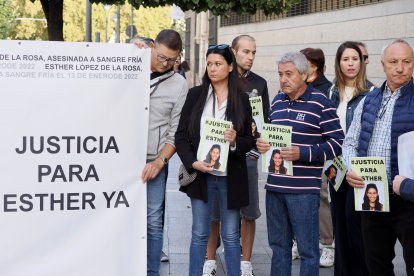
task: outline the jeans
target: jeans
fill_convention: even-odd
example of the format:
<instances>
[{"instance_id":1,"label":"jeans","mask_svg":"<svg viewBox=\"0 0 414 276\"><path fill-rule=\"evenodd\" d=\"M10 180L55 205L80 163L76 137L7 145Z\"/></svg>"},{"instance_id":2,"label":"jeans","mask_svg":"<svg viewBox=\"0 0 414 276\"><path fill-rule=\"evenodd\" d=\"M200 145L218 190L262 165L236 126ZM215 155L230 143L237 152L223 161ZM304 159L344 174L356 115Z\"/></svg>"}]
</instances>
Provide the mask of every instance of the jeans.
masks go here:
<instances>
[{"instance_id":1,"label":"jeans","mask_svg":"<svg viewBox=\"0 0 414 276\"><path fill-rule=\"evenodd\" d=\"M270 247L273 252L271 267L271 276L284 276L291 275L292 259L291 249L293 236L295 236L298 244L298 249L301 259L300 276L319 276L319 260L320 256L319 247L319 210L320 198L319 194L286 194L266 191L266 209L267 217L268 239Z\"/></svg>"},{"instance_id":2,"label":"jeans","mask_svg":"<svg viewBox=\"0 0 414 276\"><path fill-rule=\"evenodd\" d=\"M190 250L190 255L189 276L198 276L202 275L203 265L205 258L207 244L210 233L211 212L215 197L217 194L220 207L221 227L221 234L224 246L224 252L227 271L226 275L233 276L240 276L240 262L239 223L239 209L227 210L227 177L208 175L206 177L207 182L208 202L199 199L191 198L193 224L192 225L192 234Z\"/></svg>"},{"instance_id":3,"label":"jeans","mask_svg":"<svg viewBox=\"0 0 414 276\"><path fill-rule=\"evenodd\" d=\"M164 167L156 178L148 181L147 184L147 276L159 276L161 251L163 244L163 224L165 197L166 181L167 167Z\"/></svg>"}]
</instances>

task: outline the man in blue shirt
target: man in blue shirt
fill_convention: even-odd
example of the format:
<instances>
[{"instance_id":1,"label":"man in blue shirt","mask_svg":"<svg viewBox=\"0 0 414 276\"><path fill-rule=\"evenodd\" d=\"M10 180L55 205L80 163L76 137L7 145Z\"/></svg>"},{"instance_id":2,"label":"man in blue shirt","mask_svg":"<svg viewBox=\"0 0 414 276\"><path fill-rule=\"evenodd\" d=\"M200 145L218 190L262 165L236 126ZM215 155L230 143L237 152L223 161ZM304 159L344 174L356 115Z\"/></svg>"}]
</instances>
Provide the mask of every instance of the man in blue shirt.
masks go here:
<instances>
[{"instance_id":1,"label":"man in blue shirt","mask_svg":"<svg viewBox=\"0 0 414 276\"><path fill-rule=\"evenodd\" d=\"M301 257L300 275L306 276L319 275L319 212L321 177L324 162L341 154L341 146L344 136L336 111L331 102L323 93L306 84L308 73L308 63L306 58L301 52L291 52L283 55L278 62L278 69L281 91L273 100L269 119L272 124L292 126L292 146L281 148L281 156L284 160L293 161L293 175L269 174L266 186L266 208L269 244L273 252L271 272L271 276L282 275L290 275L292 260L291 252L293 235L297 240L299 253ZM265 154L270 148L269 143L260 137L257 142L258 151Z\"/></svg>"}]
</instances>

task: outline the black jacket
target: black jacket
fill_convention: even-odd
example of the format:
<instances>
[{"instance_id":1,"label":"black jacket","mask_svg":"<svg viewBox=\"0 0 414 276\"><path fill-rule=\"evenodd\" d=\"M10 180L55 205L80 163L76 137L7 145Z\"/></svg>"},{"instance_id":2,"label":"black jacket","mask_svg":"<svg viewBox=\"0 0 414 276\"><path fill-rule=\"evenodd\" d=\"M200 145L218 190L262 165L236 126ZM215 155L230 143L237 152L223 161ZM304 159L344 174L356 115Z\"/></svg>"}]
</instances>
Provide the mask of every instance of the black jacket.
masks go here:
<instances>
[{"instance_id":1,"label":"black jacket","mask_svg":"<svg viewBox=\"0 0 414 276\"><path fill-rule=\"evenodd\" d=\"M254 146L254 140L251 133L251 126L252 114L249 100L247 94L241 93L242 105L245 116L243 133L237 133L236 142L236 148L235 152L229 151L227 169L228 209L237 209L249 204L246 160L244 155ZM183 164L189 172L193 171L192 164L197 160L196 156L200 140L200 127L198 123L192 137L188 132L188 128L191 116L196 116L198 122L201 120L201 113L194 113L193 109L201 93L201 85L190 89L181 113L180 121L175 136L175 142L176 150ZM181 187L180 191L184 192L190 197L208 201L207 195L206 174L198 171L197 177L193 183L185 187Z\"/></svg>"}]
</instances>

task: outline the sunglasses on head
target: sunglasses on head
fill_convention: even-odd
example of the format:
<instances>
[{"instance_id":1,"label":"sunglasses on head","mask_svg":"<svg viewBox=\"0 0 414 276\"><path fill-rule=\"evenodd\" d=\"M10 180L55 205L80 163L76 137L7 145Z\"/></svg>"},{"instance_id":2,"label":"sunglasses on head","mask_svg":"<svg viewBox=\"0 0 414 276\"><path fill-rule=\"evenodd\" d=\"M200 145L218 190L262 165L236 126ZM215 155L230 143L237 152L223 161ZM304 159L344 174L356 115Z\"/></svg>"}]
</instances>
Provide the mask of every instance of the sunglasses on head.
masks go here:
<instances>
[{"instance_id":1,"label":"sunglasses on head","mask_svg":"<svg viewBox=\"0 0 414 276\"><path fill-rule=\"evenodd\" d=\"M230 47L229 46L228 44L218 44L216 45L209 45L208 50L212 50L216 49L223 50Z\"/></svg>"},{"instance_id":2,"label":"sunglasses on head","mask_svg":"<svg viewBox=\"0 0 414 276\"><path fill-rule=\"evenodd\" d=\"M364 61L368 60L369 55L368 57L368 55L363 55L363 59Z\"/></svg>"}]
</instances>

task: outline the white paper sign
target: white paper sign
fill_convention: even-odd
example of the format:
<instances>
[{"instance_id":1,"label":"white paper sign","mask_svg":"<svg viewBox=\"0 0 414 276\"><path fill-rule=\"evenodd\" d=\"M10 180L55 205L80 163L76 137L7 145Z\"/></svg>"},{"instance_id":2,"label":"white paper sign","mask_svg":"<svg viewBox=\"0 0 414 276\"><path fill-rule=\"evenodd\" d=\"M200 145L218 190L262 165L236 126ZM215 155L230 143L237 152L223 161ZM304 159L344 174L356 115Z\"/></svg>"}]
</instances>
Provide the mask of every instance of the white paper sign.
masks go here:
<instances>
[{"instance_id":1,"label":"white paper sign","mask_svg":"<svg viewBox=\"0 0 414 276\"><path fill-rule=\"evenodd\" d=\"M0 276L40 275L45 276L85 276L146 275L146 190L139 177L146 160L149 96L150 50L142 50L133 45L22 41L0 41L0 127L0 215L1 219L0 236Z\"/></svg>"},{"instance_id":2,"label":"white paper sign","mask_svg":"<svg viewBox=\"0 0 414 276\"><path fill-rule=\"evenodd\" d=\"M414 131L410 132L408 132L399 136L398 141L398 164L399 174L406 177L413 179L414 179L414 164L413 160L414 154L414 148L412 144L413 144L414 138Z\"/></svg>"}]
</instances>

